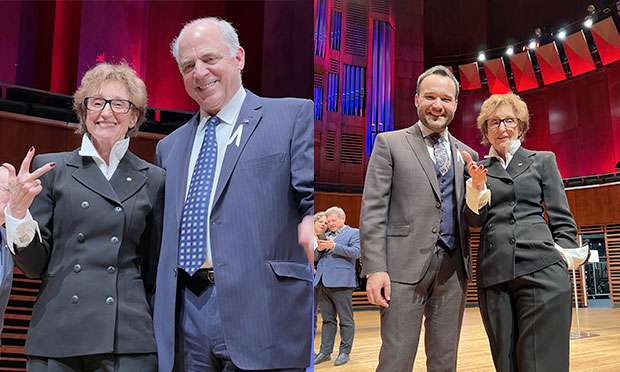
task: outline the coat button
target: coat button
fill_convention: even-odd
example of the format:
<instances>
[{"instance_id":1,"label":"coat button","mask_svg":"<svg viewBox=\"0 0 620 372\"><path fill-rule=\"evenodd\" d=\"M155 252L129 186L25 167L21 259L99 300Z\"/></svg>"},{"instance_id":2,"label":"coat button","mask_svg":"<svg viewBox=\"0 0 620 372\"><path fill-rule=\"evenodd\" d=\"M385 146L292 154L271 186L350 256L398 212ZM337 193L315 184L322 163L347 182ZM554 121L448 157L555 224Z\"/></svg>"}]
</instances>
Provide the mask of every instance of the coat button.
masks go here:
<instances>
[{"instance_id":1,"label":"coat button","mask_svg":"<svg viewBox=\"0 0 620 372\"><path fill-rule=\"evenodd\" d=\"M106 270L107 272L113 274L111 273L115 273L116 269L114 266L108 266Z\"/></svg>"},{"instance_id":2,"label":"coat button","mask_svg":"<svg viewBox=\"0 0 620 372\"><path fill-rule=\"evenodd\" d=\"M122 212L122 208L119 206L118 206L114 208L114 211L118 213Z\"/></svg>"},{"instance_id":3,"label":"coat button","mask_svg":"<svg viewBox=\"0 0 620 372\"><path fill-rule=\"evenodd\" d=\"M73 304L77 304L79 301L79 297L77 295L73 295L71 299L71 301Z\"/></svg>"},{"instance_id":4,"label":"coat button","mask_svg":"<svg viewBox=\"0 0 620 372\"><path fill-rule=\"evenodd\" d=\"M512 219L508 222L511 224L515 224L516 220L515 222L515 219Z\"/></svg>"},{"instance_id":5,"label":"coat button","mask_svg":"<svg viewBox=\"0 0 620 372\"><path fill-rule=\"evenodd\" d=\"M511 243L509 244L515 244L515 239L513 238L511 238L509 242Z\"/></svg>"},{"instance_id":6,"label":"coat button","mask_svg":"<svg viewBox=\"0 0 620 372\"><path fill-rule=\"evenodd\" d=\"M436 227L433 227L432 229L432 233L437 233L437 231L438 231Z\"/></svg>"},{"instance_id":7,"label":"coat button","mask_svg":"<svg viewBox=\"0 0 620 372\"><path fill-rule=\"evenodd\" d=\"M105 301L107 305L108 304L109 305L114 304L114 298L110 296L108 297L107 297Z\"/></svg>"},{"instance_id":8,"label":"coat button","mask_svg":"<svg viewBox=\"0 0 620 372\"><path fill-rule=\"evenodd\" d=\"M113 236L110 240L111 243L116 244L120 241L119 240L116 236Z\"/></svg>"},{"instance_id":9,"label":"coat button","mask_svg":"<svg viewBox=\"0 0 620 372\"><path fill-rule=\"evenodd\" d=\"M489 248L493 248L493 243L489 243Z\"/></svg>"},{"instance_id":10,"label":"coat button","mask_svg":"<svg viewBox=\"0 0 620 372\"><path fill-rule=\"evenodd\" d=\"M76 264L73 266L73 270L75 273L79 273L82 269L80 264Z\"/></svg>"},{"instance_id":11,"label":"coat button","mask_svg":"<svg viewBox=\"0 0 620 372\"><path fill-rule=\"evenodd\" d=\"M80 243L85 241L85 235L82 233L78 233L77 236L77 241L80 242Z\"/></svg>"},{"instance_id":12,"label":"coat button","mask_svg":"<svg viewBox=\"0 0 620 372\"><path fill-rule=\"evenodd\" d=\"M437 209L441 208L441 203L437 202L435 206L437 207L435 208L439 208Z\"/></svg>"},{"instance_id":13,"label":"coat button","mask_svg":"<svg viewBox=\"0 0 620 372\"><path fill-rule=\"evenodd\" d=\"M81 203L81 207L85 209L87 209L89 206L89 202L87 201L82 201Z\"/></svg>"}]
</instances>

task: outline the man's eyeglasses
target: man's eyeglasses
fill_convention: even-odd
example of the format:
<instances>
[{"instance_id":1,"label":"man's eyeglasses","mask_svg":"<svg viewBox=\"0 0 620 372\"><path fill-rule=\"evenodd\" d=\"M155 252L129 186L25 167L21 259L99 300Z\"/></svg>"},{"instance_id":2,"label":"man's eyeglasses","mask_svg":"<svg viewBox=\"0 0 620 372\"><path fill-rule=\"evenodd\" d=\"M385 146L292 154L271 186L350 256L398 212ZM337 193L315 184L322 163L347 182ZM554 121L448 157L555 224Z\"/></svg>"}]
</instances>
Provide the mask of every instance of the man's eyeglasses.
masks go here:
<instances>
[{"instance_id":1,"label":"man's eyeglasses","mask_svg":"<svg viewBox=\"0 0 620 372\"><path fill-rule=\"evenodd\" d=\"M103 111L106 105L109 104L112 111L116 113L123 114L127 114L134 105L131 101L123 99L107 99L95 97L86 97L84 100L84 105L88 110L98 112Z\"/></svg>"},{"instance_id":2,"label":"man's eyeglasses","mask_svg":"<svg viewBox=\"0 0 620 372\"><path fill-rule=\"evenodd\" d=\"M500 119L492 119L487 121L487 122L489 129L498 129L502 123L504 124L505 128L509 128L511 129L516 127L519 121L515 118L509 117L508 118Z\"/></svg>"}]
</instances>

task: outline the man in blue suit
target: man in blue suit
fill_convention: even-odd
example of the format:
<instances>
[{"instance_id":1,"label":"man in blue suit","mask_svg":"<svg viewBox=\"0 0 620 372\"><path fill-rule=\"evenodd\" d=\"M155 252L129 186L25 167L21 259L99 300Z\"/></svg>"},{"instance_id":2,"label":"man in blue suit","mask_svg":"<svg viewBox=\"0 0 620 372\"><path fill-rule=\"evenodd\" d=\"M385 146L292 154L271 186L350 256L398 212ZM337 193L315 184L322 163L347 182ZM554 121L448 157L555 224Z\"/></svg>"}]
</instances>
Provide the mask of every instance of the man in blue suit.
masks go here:
<instances>
[{"instance_id":1,"label":"man in blue suit","mask_svg":"<svg viewBox=\"0 0 620 372\"><path fill-rule=\"evenodd\" d=\"M2 332L4 316L4 312L9 300L13 274L13 260L6 244L6 239L4 226L5 220L5 208L9 199L8 182L9 173L7 169L3 167L0 167L0 333Z\"/></svg>"},{"instance_id":2,"label":"man in blue suit","mask_svg":"<svg viewBox=\"0 0 620 372\"><path fill-rule=\"evenodd\" d=\"M302 371L309 365L312 333L312 272L305 248L311 256L313 201L313 106L311 101L298 99L271 99L260 97L243 88L241 78L245 57L234 28L226 21L216 18L204 18L187 23L171 46L188 94L200 105L200 111L187 123L162 140L157 147L157 162L167 171L164 226L154 305L154 324L160 371L210 371L271 370Z\"/></svg>"},{"instance_id":3,"label":"man in blue suit","mask_svg":"<svg viewBox=\"0 0 620 372\"><path fill-rule=\"evenodd\" d=\"M352 347L354 335L354 323L352 305L352 294L356 284L356 259L360 257L360 238L358 229L345 225L345 215L344 210L338 207L332 207L326 210L328 229L326 233L326 240L318 240L315 256L318 260L317 269L314 280L314 284L319 294L319 305L323 321L320 352L315 357L314 363L318 364L330 360L333 349L337 326L337 316L340 322L340 331L341 341L339 349L339 354L334 363L337 366L347 363Z\"/></svg>"}]
</instances>

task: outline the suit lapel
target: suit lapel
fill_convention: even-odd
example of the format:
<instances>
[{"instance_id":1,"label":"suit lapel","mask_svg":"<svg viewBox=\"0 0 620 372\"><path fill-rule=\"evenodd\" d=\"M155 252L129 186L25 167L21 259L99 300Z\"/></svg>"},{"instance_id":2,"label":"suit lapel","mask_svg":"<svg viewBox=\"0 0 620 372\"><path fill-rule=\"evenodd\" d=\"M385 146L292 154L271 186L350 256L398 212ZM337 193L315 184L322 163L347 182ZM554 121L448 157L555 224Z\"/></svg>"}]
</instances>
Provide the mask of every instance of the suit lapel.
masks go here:
<instances>
[{"instance_id":1,"label":"suit lapel","mask_svg":"<svg viewBox=\"0 0 620 372\"><path fill-rule=\"evenodd\" d=\"M244 101L236 123L232 131L233 135L241 129L241 136L240 140L231 142L227 147L216 188L215 195L213 200L212 209L215 207L225 188L238 161L239 157L252 134L261 120L263 114L262 105L258 96L247 90L247 95Z\"/></svg>"},{"instance_id":2,"label":"suit lapel","mask_svg":"<svg viewBox=\"0 0 620 372\"><path fill-rule=\"evenodd\" d=\"M186 194L189 164L194 140L199 122L200 118L199 112L186 124L182 127L182 131L177 138L171 150L170 158L165 162L166 170L166 194L175 198L175 213L177 224L181 223L180 222Z\"/></svg>"},{"instance_id":3,"label":"suit lapel","mask_svg":"<svg viewBox=\"0 0 620 372\"><path fill-rule=\"evenodd\" d=\"M485 159L483 163L487 169L487 176L490 177L508 180L512 179L511 177L503 167L498 159L493 157Z\"/></svg>"},{"instance_id":4,"label":"suit lapel","mask_svg":"<svg viewBox=\"0 0 620 372\"><path fill-rule=\"evenodd\" d=\"M510 162L506 170L507 172L513 179L517 177L530 167L534 161L534 157L535 153L522 147L519 147Z\"/></svg>"},{"instance_id":5,"label":"suit lapel","mask_svg":"<svg viewBox=\"0 0 620 372\"><path fill-rule=\"evenodd\" d=\"M121 203L125 201L139 191L147 181L147 177L142 171L149 168L131 152L127 151L124 157L123 157L110 181L110 182L118 197Z\"/></svg>"},{"instance_id":6,"label":"suit lapel","mask_svg":"<svg viewBox=\"0 0 620 372\"><path fill-rule=\"evenodd\" d=\"M427 147L419 127L420 123L419 122L407 129L406 139L411 147L415 156L420 163L427 177L438 200L441 200L436 172L431 158L428 153Z\"/></svg>"},{"instance_id":7,"label":"suit lapel","mask_svg":"<svg viewBox=\"0 0 620 372\"><path fill-rule=\"evenodd\" d=\"M456 195L457 205L460 205L463 195L463 187L460 186L464 184L464 163L459 159L462 159L462 155L460 153L460 149L456 142L456 139L451 135L449 135L450 140L450 144L452 156L452 162L454 166L455 187L455 191ZM458 215L460 221L460 214L456 214Z\"/></svg>"},{"instance_id":8,"label":"suit lapel","mask_svg":"<svg viewBox=\"0 0 620 372\"><path fill-rule=\"evenodd\" d=\"M77 168L72 173L73 178L82 184L87 188L107 199L117 204L120 204L119 198L112 187L110 183L104 176L94 161L91 157L83 157L79 155L79 150L74 150L66 165Z\"/></svg>"}]
</instances>

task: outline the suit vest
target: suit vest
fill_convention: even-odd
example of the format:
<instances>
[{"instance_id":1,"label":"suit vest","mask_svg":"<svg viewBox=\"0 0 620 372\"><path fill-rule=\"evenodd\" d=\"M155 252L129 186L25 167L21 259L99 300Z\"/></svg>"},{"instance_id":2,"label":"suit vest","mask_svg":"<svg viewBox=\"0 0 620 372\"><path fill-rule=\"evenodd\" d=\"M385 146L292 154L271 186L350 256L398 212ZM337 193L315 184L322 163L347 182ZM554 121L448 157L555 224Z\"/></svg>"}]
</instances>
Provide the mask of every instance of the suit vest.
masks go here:
<instances>
[{"instance_id":1,"label":"suit vest","mask_svg":"<svg viewBox=\"0 0 620 372\"><path fill-rule=\"evenodd\" d=\"M437 244L443 248L449 250L458 249L460 244L457 238L457 233L456 229L457 225L457 215L455 187L455 172L454 155L453 153L450 169L442 176L436 166L435 168L436 174L439 185L441 197L441 216L440 231Z\"/></svg>"}]
</instances>

